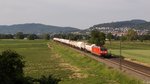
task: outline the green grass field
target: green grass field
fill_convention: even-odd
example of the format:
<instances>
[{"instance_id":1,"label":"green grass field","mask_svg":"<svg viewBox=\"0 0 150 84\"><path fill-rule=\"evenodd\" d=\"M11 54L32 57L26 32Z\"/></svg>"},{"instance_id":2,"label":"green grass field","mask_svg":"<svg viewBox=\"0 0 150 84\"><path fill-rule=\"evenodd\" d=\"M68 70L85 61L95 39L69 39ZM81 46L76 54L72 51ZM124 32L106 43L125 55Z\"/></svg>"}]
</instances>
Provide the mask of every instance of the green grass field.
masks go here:
<instances>
[{"instance_id":1,"label":"green grass field","mask_svg":"<svg viewBox=\"0 0 150 84\"><path fill-rule=\"evenodd\" d=\"M125 58L129 58L133 60L134 60L148 64L150 64L150 41L145 41L147 42L122 42L122 56L127 57ZM116 55L120 55L120 42L118 41L112 41L112 46L110 46L109 41L108 43L107 41L105 46L109 49L109 52L111 48L111 53Z\"/></svg>"},{"instance_id":2,"label":"green grass field","mask_svg":"<svg viewBox=\"0 0 150 84\"><path fill-rule=\"evenodd\" d=\"M24 56L24 60L26 61L26 65L24 69L25 74L26 76L30 76L35 78L39 78L43 75L49 76L48 75L52 74L55 77L60 78L63 80L59 83L62 84L140 84L141 82L126 75L117 71L113 69L108 69L104 64L91 59L92 58L87 57L80 53L74 51L73 49L54 42L52 41L37 40L33 41L23 40L0 40L0 51L2 51L6 49L11 49L16 51L23 56ZM50 45L48 49L47 44L47 43Z\"/></svg>"}]
</instances>

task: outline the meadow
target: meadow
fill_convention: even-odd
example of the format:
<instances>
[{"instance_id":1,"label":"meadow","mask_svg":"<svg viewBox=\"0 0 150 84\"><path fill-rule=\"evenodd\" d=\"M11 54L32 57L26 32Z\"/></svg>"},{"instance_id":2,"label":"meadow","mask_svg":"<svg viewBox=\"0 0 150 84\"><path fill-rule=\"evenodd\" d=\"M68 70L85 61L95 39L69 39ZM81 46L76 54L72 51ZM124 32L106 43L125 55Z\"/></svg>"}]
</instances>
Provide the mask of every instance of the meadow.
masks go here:
<instances>
[{"instance_id":1,"label":"meadow","mask_svg":"<svg viewBox=\"0 0 150 84\"><path fill-rule=\"evenodd\" d=\"M121 42L121 47L122 53L121 51L122 55L123 56L132 60L148 64L149 66L150 62L150 41L141 42L135 41L134 42L124 41L125 42ZM116 55L120 55L120 42L118 41L112 41L112 45L110 47L110 43L107 41L105 46L109 49L109 53L111 51L112 54Z\"/></svg>"},{"instance_id":2,"label":"meadow","mask_svg":"<svg viewBox=\"0 0 150 84\"><path fill-rule=\"evenodd\" d=\"M141 81L138 80L134 78L132 78L122 73L115 70L116 69L111 69L107 68L104 64L96 61L90 58L85 56L85 55L78 52L75 52L72 48L64 46L64 45L51 41L39 40L30 41L28 40L0 40L0 51L7 50L5 49L10 49L14 50L18 53L23 56L25 61L26 61L26 65L24 69L24 72L26 76L37 78L41 77L43 75L47 76L52 74L54 77L59 78L63 81L60 82L60 84L141 84ZM49 49L48 47L49 44Z\"/></svg>"}]
</instances>

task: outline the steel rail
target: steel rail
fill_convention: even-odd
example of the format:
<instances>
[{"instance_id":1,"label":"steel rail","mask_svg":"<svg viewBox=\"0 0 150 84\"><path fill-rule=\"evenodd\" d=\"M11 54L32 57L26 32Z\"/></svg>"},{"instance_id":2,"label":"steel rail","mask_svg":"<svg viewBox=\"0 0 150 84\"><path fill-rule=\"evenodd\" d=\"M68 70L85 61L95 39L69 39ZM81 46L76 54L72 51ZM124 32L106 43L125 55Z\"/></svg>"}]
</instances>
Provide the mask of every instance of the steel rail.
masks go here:
<instances>
[{"instance_id":1,"label":"steel rail","mask_svg":"<svg viewBox=\"0 0 150 84\"><path fill-rule=\"evenodd\" d=\"M145 76L150 77L150 74L148 74L144 72L139 70L135 70L134 68L124 65L121 66L124 68L129 69L135 72ZM104 60L112 63L117 65L121 65L117 62L115 62L111 60L105 59Z\"/></svg>"}]
</instances>

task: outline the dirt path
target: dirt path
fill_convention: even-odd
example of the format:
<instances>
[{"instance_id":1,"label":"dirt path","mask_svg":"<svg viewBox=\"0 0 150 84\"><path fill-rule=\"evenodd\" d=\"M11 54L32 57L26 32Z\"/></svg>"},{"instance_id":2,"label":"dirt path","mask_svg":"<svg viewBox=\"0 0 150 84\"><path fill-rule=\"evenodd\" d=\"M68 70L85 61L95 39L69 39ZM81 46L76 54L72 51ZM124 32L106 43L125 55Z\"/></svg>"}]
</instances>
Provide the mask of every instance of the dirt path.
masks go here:
<instances>
[{"instance_id":1,"label":"dirt path","mask_svg":"<svg viewBox=\"0 0 150 84\"><path fill-rule=\"evenodd\" d=\"M82 73L81 74L81 69L68 63L64 61L65 60L61 58L61 56L56 53L55 54L55 58L59 58L60 60L59 66L63 68L61 69L68 70L69 70L73 72L74 73L69 76L70 79L79 78L87 78L88 76L88 74ZM53 50L52 45L48 44L47 43L48 48L52 50Z\"/></svg>"}]
</instances>

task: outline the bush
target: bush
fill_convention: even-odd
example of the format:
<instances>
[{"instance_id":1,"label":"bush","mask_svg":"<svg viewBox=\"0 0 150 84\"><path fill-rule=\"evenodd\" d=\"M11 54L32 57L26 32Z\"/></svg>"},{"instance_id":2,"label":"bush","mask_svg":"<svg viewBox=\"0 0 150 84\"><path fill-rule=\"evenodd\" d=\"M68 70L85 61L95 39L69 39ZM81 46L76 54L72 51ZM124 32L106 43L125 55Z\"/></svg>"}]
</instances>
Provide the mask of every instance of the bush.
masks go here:
<instances>
[{"instance_id":1,"label":"bush","mask_svg":"<svg viewBox=\"0 0 150 84\"><path fill-rule=\"evenodd\" d=\"M13 84L20 83L23 78L23 73L24 61L22 60L22 56L18 54L14 51L8 50L5 51L4 50L0 56L0 84Z\"/></svg>"},{"instance_id":2,"label":"bush","mask_svg":"<svg viewBox=\"0 0 150 84\"><path fill-rule=\"evenodd\" d=\"M35 82L38 82L40 84L58 84L58 82L62 80L55 78L52 77L52 75L47 76L49 77L43 76L41 78L36 80Z\"/></svg>"}]
</instances>

